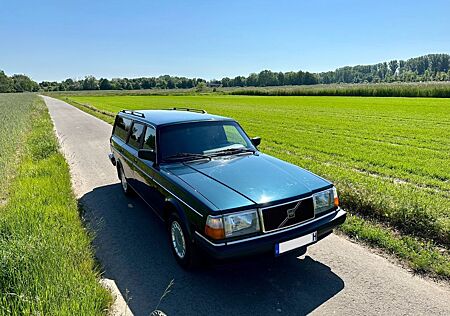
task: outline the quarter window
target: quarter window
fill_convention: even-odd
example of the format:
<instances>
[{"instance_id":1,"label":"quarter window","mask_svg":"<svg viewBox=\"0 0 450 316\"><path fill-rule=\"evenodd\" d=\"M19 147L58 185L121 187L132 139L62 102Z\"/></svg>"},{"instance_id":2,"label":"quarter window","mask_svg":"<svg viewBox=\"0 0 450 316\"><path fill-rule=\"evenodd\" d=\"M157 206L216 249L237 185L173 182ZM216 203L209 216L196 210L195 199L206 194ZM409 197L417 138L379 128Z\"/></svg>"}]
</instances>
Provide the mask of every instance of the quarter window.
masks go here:
<instances>
[{"instance_id":1,"label":"quarter window","mask_svg":"<svg viewBox=\"0 0 450 316\"><path fill-rule=\"evenodd\" d=\"M143 124L135 123L134 122L132 129L129 140L128 139L128 144L132 147L136 149L138 149L139 148L142 141L144 126Z\"/></svg>"},{"instance_id":2,"label":"quarter window","mask_svg":"<svg viewBox=\"0 0 450 316\"><path fill-rule=\"evenodd\" d=\"M156 136L155 130L153 127L147 126L145 135L144 139L144 143L143 148L146 149L155 150L155 134Z\"/></svg>"},{"instance_id":3,"label":"quarter window","mask_svg":"<svg viewBox=\"0 0 450 316\"><path fill-rule=\"evenodd\" d=\"M126 141L126 139L132 123L132 120L118 116L115 123L114 131L114 135L118 137L124 141Z\"/></svg>"}]
</instances>

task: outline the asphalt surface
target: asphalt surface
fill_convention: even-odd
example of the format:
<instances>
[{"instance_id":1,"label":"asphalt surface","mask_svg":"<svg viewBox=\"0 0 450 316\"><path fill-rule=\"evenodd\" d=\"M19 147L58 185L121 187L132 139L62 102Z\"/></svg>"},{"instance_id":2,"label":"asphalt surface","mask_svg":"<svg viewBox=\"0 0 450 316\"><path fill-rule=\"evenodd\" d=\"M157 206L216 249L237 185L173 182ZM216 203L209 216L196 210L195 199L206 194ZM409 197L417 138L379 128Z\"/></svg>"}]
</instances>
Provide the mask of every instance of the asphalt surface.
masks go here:
<instances>
[{"instance_id":1,"label":"asphalt surface","mask_svg":"<svg viewBox=\"0 0 450 316\"><path fill-rule=\"evenodd\" d=\"M447 285L434 282L414 275L364 247L333 234L308 249L307 254L299 258L287 257L208 267L196 272L186 272L177 265L168 246L164 225L139 198L127 198L122 194L114 168L107 157L109 150L110 125L61 101L44 97L52 118L66 158L70 165L75 193L84 209L89 228L95 232L94 246L96 255L103 267L105 277L115 280L122 294L129 302L129 306L135 315L148 315L157 306L161 296L170 281L175 280L171 290L158 307L169 315L271 315L335 314L372 315L376 314L403 315L450 315L450 289Z\"/></svg>"}]
</instances>

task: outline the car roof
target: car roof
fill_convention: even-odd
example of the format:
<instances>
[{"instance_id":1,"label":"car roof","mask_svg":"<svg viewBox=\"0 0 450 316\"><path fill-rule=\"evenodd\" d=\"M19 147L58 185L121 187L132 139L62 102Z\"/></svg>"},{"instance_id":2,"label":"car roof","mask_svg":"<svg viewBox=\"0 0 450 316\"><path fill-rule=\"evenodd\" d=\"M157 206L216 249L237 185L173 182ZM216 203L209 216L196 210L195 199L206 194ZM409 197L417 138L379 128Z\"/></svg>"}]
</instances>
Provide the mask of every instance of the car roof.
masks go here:
<instances>
[{"instance_id":1,"label":"car roof","mask_svg":"<svg viewBox=\"0 0 450 316\"><path fill-rule=\"evenodd\" d=\"M122 111L117 114L121 116L130 118L144 122L149 123L155 126L159 126L175 124L180 123L202 121L214 121L233 120L233 119L221 116L209 114L205 112L204 113L185 110L134 110L130 111Z\"/></svg>"}]
</instances>

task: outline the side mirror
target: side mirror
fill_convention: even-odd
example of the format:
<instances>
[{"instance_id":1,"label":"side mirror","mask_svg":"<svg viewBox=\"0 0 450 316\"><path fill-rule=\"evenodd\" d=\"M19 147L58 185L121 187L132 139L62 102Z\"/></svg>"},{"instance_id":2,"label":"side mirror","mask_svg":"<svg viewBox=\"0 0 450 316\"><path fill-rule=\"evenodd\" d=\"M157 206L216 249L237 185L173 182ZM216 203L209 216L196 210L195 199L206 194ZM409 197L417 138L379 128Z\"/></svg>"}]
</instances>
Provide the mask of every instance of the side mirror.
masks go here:
<instances>
[{"instance_id":1,"label":"side mirror","mask_svg":"<svg viewBox=\"0 0 450 316\"><path fill-rule=\"evenodd\" d=\"M138 157L141 159L148 160L154 162L156 161L156 154L154 150L144 149L140 149L138 152Z\"/></svg>"},{"instance_id":2,"label":"side mirror","mask_svg":"<svg viewBox=\"0 0 450 316\"><path fill-rule=\"evenodd\" d=\"M251 140L252 144L256 147L260 145L261 141L261 137L255 137L251 138Z\"/></svg>"}]
</instances>

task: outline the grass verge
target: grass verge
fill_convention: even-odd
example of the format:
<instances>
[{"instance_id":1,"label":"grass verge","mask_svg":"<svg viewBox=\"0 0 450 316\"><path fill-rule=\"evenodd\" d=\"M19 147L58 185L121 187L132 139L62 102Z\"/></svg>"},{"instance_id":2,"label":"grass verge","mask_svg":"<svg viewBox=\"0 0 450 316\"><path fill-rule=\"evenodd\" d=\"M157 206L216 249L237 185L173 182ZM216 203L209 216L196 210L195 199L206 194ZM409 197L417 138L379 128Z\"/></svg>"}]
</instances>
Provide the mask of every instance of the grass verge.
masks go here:
<instances>
[{"instance_id":1,"label":"grass verge","mask_svg":"<svg viewBox=\"0 0 450 316\"><path fill-rule=\"evenodd\" d=\"M264 151L295 164L303 166L321 175L334 180L340 192L344 207L352 214L347 221L340 229L351 238L378 248L401 259L404 263L417 273L424 273L433 277L450 280L450 254L446 242L449 238L445 214L434 214L435 210L444 211L448 200L447 196L418 188L412 183L398 184L396 177L401 170L386 168L393 178L370 177L364 172L353 172L352 167L364 158L358 157L351 159L351 164L336 165L339 157L337 154L330 157L321 157L326 163L308 158L308 148L302 148L298 152L286 153L289 143L281 143L286 137L274 135L277 131L270 129L265 134L260 130L254 132L254 122L245 122L248 118L260 115L263 111L254 106L249 114L244 111L245 107L240 104L225 104L209 105L216 99L208 100L205 96L204 100L196 99L191 103L203 103L208 111L215 112L227 110L231 113L220 113L229 116L234 116L240 121L249 125L249 131L264 137L265 141ZM108 111L102 107L98 109L88 104L82 104L70 98L61 99L111 124L113 121L114 113ZM135 104L117 96L116 104L127 109L126 103ZM166 107L172 106L170 97L164 97L164 100L157 99ZM296 141L288 140L295 144L300 144L299 139L309 139L310 134L298 136ZM272 124L278 124L276 111L271 111ZM174 102L188 106L183 98L173 98ZM137 107L143 100L134 96ZM112 109L115 105L114 100L108 98ZM260 97L257 101L259 107L264 106ZM141 104L141 108L153 108L150 106ZM342 152L342 147L338 146L336 153ZM318 126L305 128L308 132ZM378 120L371 125L376 126L380 124ZM442 185L442 181L437 181L436 185ZM278 141L271 141L270 137L274 138ZM287 134L294 132L291 128ZM376 143L383 141L381 137ZM423 142L417 140L419 146ZM272 105L279 107L279 103ZM348 146L347 139L344 145ZM384 164L385 159L380 158ZM364 145L368 139L364 139ZM279 128L284 126L280 123ZM327 143L329 148L329 137Z\"/></svg>"},{"instance_id":2,"label":"grass verge","mask_svg":"<svg viewBox=\"0 0 450 316\"><path fill-rule=\"evenodd\" d=\"M99 274L96 270L91 245L91 238L83 227L78 212L77 203L72 191L68 166L65 160L58 150L58 144L53 131L53 126L43 101L35 96L33 102L31 119L28 130L24 137L24 146L19 149L21 158L16 175L9 188L8 202L0 211L0 314L17 315L105 315L110 302L110 295L99 283Z\"/></svg>"},{"instance_id":3,"label":"grass verge","mask_svg":"<svg viewBox=\"0 0 450 316\"><path fill-rule=\"evenodd\" d=\"M106 111L100 110L88 104L86 104L78 102L66 97L60 98L60 99L74 106L81 110L98 118L110 124L114 124L115 114Z\"/></svg>"},{"instance_id":4,"label":"grass verge","mask_svg":"<svg viewBox=\"0 0 450 316\"><path fill-rule=\"evenodd\" d=\"M26 132L31 114L30 108L35 100L35 96L30 93L25 94L0 94L0 142L1 146L0 153L0 206L6 203L9 185L15 175L19 161L17 153L17 148L21 148L24 134Z\"/></svg>"},{"instance_id":5,"label":"grass verge","mask_svg":"<svg viewBox=\"0 0 450 316\"><path fill-rule=\"evenodd\" d=\"M398 258L416 273L426 274L433 277L450 280L450 254L448 250L435 246L432 242L423 240L406 235L399 234L388 227L369 219L365 219L356 215L349 214L345 223L338 229L347 235L352 239L372 246L381 249L385 252Z\"/></svg>"}]
</instances>

